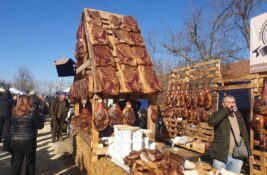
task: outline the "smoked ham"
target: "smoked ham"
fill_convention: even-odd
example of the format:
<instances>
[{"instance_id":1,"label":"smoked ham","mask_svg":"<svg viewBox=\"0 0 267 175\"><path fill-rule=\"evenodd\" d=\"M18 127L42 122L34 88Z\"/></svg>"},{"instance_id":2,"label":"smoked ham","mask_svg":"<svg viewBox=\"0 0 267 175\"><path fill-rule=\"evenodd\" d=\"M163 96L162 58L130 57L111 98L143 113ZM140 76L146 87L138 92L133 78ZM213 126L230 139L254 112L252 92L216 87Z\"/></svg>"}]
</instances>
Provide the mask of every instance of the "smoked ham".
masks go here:
<instances>
[{"instance_id":1,"label":"smoked ham","mask_svg":"<svg viewBox=\"0 0 267 175\"><path fill-rule=\"evenodd\" d=\"M203 107L204 105L204 93L202 92L200 92L198 96L198 105L199 107Z\"/></svg>"},{"instance_id":2,"label":"smoked ham","mask_svg":"<svg viewBox=\"0 0 267 175\"><path fill-rule=\"evenodd\" d=\"M97 24L89 24L89 32L90 40L92 45L107 45L111 47L111 45L110 41L108 37L108 34L106 30L103 26L95 25Z\"/></svg>"},{"instance_id":3,"label":"smoked ham","mask_svg":"<svg viewBox=\"0 0 267 175\"><path fill-rule=\"evenodd\" d=\"M134 47L133 48L133 52L136 57L137 61L137 64L148 65L152 65L152 62L147 52L145 47L136 46Z\"/></svg>"},{"instance_id":4,"label":"smoked ham","mask_svg":"<svg viewBox=\"0 0 267 175\"><path fill-rule=\"evenodd\" d=\"M80 66L83 62L83 60L85 56L88 52L87 45L86 40L87 42L86 38L83 19L83 15L82 13L81 21L79 26L77 30L76 37L77 40L75 48L75 57L77 60L77 65Z\"/></svg>"},{"instance_id":5,"label":"smoked ham","mask_svg":"<svg viewBox=\"0 0 267 175\"><path fill-rule=\"evenodd\" d=\"M118 57L121 64L131 65L132 66L136 66L137 64L135 57L133 54L133 52L132 48L128 45L124 44L121 44L116 46L116 52Z\"/></svg>"},{"instance_id":6,"label":"smoked ham","mask_svg":"<svg viewBox=\"0 0 267 175\"><path fill-rule=\"evenodd\" d=\"M200 121L202 122L206 122L207 120L207 114L205 108L202 108L200 111Z\"/></svg>"},{"instance_id":7,"label":"smoked ham","mask_svg":"<svg viewBox=\"0 0 267 175\"><path fill-rule=\"evenodd\" d=\"M123 117L122 112L118 104L113 104L111 108L108 110L109 118L110 116L110 121L109 125L113 127L115 125L119 125L123 123Z\"/></svg>"},{"instance_id":8,"label":"smoked ham","mask_svg":"<svg viewBox=\"0 0 267 175\"><path fill-rule=\"evenodd\" d=\"M192 96L192 105L194 109L196 109L198 104L198 89L196 85L195 84Z\"/></svg>"},{"instance_id":9,"label":"smoked ham","mask_svg":"<svg viewBox=\"0 0 267 175\"><path fill-rule=\"evenodd\" d=\"M136 117L130 102L126 102L126 104L123 110L123 124L126 125L134 125L136 121Z\"/></svg>"},{"instance_id":10,"label":"smoked ham","mask_svg":"<svg viewBox=\"0 0 267 175\"><path fill-rule=\"evenodd\" d=\"M106 94L114 95L118 95L120 90L120 85L116 76L116 73L115 68L111 67L98 67L96 72L97 84L96 82L97 92L100 92Z\"/></svg>"},{"instance_id":11,"label":"smoked ham","mask_svg":"<svg viewBox=\"0 0 267 175\"><path fill-rule=\"evenodd\" d=\"M153 123L157 123L158 119L158 114L157 107L151 107L151 119Z\"/></svg>"},{"instance_id":12,"label":"smoked ham","mask_svg":"<svg viewBox=\"0 0 267 175\"><path fill-rule=\"evenodd\" d=\"M201 112L199 108L196 113L195 111L193 122L193 123L197 125L198 124L199 124L201 120L200 117L201 114L199 113Z\"/></svg>"},{"instance_id":13,"label":"smoked ham","mask_svg":"<svg viewBox=\"0 0 267 175\"><path fill-rule=\"evenodd\" d=\"M186 90L185 95L185 104L186 108L188 108L189 109L191 105L191 96L188 92L188 90Z\"/></svg>"},{"instance_id":14,"label":"smoked ham","mask_svg":"<svg viewBox=\"0 0 267 175\"><path fill-rule=\"evenodd\" d=\"M111 66L115 67L115 64L113 60L113 56L111 51L109 47L107 46L93 46L94 57L96 62L96 66L98 67L102 67Z\"/></svg>"},{"instance_id":15,"label":"smoked ham","mask_svg":"<svg viewBox=\"0 0 267 175\"><path fill-rule=\"evenodd\" d=\"M89 18L89 22L95 24L100 25L101 27L102 23L100 12L96 11L94 11L90 10L89 12L89 10L87 11Z\"/></svg>"},{"instance_id":16,"label":"smoked ham","mask_svg":"<svg viewBox=\"0 0 267 175\"><path fill-rule=\"evenodd\" d=\"M264 132L264 126L267 119L267 117L265 117L262 115L258 114L254 114L254 115L251 121L251 126L254 131L261 133L263 130Z\"/></svg>"},{"instance_id":17,"label":"smoked ham","mask_svg":"<svg viewBox=\"0 0 267 175\"><path fill-rule=\"evenodd\" d=\"M123 23L123 19L114 15L110 15L109 18L110 25L112 28L116 28L117 29L122 27Z\"/></svg>"},{"instance_id":18,"label":"smoked ham","mask_svg":"<svg viewBox=\"0 0 267 175\"><path fill-rule=\"evenodd\" d=\"M124 24L123 28L128 31L137 32L141 33L140 32L140 29L135 19L131 16L124 16L123 19L123 26Z\"/></svg>"},{"instance_id":19,"label":"smoked ham","mask_svg":"<svg viewBox=\"0 0 267 175\"><path fill-rule=\"evenodd\" d=\"M126 65L121 64L121 69L126 81L125 83L127 87L127 89L131 92L137 92L141 91L142 87L142 84L140 84L140 79L138 71L137 72L136 67L132 66Z\"/></svg>"},{"instance_id":20,"label":"smoked ham","mask_svg":"<svg viewBox=\"0 0 267 175\"><path fill-rule=\"evenodd\" d=\"M213 101L211 92L210 88L206 90L204 97L204 108L207 110L211 109L213 104Z\"/></svg>"},{"instance_id":21,"label":"smoked ham","mask_svg":"<svg viewBox=\"0 0 267 175\"><path fill-rule=\"evenodd\" d=\"M104 107L103 103L98 103L97 109L96 109L93 120L94 128L98 131L103 131L108 125L110 120L108 114L107 110Z\"/></svg>"}]
</instances>

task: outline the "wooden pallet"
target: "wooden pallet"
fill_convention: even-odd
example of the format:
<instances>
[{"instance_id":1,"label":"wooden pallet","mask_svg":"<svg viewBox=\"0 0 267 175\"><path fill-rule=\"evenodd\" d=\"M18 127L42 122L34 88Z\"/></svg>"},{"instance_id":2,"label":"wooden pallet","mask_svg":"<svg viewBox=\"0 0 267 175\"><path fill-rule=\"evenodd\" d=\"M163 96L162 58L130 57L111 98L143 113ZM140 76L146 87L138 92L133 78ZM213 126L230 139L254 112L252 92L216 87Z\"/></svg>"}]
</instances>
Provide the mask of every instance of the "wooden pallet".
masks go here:
<instances>
[{"instance_id":1,"label":"wooden pallet","mask_svg":"<svg viewBox=\"0 0 267 175\"><path fill-rule=\"evenodd\" d=\"M254 156L255 162L254 164L251 164L251 170L250 174L253 175L266 175L267 173L267 152L262 152L264 151L257 150L258 145L259 147L259 142L258 140L254 140L254 149L252 151L252 155Z\"/></svg>"}]
</instances>

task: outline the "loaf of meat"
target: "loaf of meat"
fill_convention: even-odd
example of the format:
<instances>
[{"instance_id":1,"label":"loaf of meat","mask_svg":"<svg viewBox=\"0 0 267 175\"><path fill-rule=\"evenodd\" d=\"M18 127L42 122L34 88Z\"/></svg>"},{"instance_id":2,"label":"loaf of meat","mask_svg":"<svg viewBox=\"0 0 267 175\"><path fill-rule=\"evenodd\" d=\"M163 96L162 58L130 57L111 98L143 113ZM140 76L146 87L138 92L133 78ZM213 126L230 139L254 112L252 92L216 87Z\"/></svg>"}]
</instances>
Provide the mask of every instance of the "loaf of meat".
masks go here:
<instances>
[{"instance_id":1,"label":"loaf of meat","mask_svg":"<svg viewBox=\"0 0 267 175\"><path fill-rule=\"evenodd\" d=\"M136 117L130 102L126 102L126 104L123 110L123 124L126 125L134 125L136 121Z\"/></svg>"},{"instance_id":2,"label":"loaf of meat","mask_svg":"<svg viewBox=\"0 0 267 175\"><path fill-rule=\"evenodd\" d=\"M96 109L93 120L94 128L98 131L103 131L108 125L110 120L108 114L107 110L104 107L103 103L98 103L97 109Z\"/></svg>"},{"instance_id":3,"label":"loaf of meat","mask_svg":"<svg viewBox=\"0 0 267 175\"><path fill-rule=\"evenodd\" d=\"M113 104L111 108L108 110L109 118L110 116L110 121L109 125L113 127L114 125L118 125L123 124L123 117L122 112L118 104Z\"/></svg>"}]
</instances>

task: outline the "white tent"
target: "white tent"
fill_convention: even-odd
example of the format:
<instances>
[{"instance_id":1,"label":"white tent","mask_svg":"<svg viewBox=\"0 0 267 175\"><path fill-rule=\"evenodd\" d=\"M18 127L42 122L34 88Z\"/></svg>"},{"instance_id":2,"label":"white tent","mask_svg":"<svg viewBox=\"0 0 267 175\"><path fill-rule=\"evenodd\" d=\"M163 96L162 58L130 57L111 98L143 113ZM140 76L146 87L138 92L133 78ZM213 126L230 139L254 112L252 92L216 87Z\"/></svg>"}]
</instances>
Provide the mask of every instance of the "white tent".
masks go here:
<instances>
[{"instance_id":1,"label":"white tent","mask_svg":"<svg viewBox=\"0 0 267 175\"><path fill-rule=\"evenodd\" d=\"M69 93L70 89L70 87L66 88L61 92L68 93Z\"/></svg>"},{"instance_id":2,"label":"white tent","mask_svg":"<svg viewBox=\"0 0 267 175\"><path fill-rule=\"evenodd\" d=\"M19 90L14 87L12 87L8 90L12 93L10 94L21 94L21 95L26 93L24 92Z\"/></svg>"},{"instance_id":3,"label":"white tent","mask_svg":"<svg viewBox=\"0 0 267 175\"><path fill-rule=\"evenodd\" d=\"M0 88L0 93L6 92L5 91L5 89L1 87Z\"/></svg>"}]
</instances>

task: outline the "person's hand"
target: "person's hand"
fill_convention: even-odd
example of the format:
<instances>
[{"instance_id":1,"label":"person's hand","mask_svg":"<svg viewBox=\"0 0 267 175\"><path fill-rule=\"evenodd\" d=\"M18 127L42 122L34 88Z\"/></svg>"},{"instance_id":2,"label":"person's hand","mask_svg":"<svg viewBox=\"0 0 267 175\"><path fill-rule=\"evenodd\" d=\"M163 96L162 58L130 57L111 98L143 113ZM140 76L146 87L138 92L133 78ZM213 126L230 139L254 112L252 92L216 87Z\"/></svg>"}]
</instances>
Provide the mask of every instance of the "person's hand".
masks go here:
<instances>
[{"instance_id":1,"label":"person's hand","mask_svg":"<svg viewBox=\"0 0 267 175\"><path fill-rule=\"evenodd\" d=\"M255 161L254 156L250 156L249 158L249 162L253 164L255 163Z\"/></svg>"}]
</instances>

